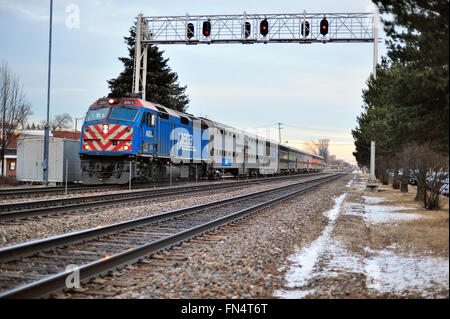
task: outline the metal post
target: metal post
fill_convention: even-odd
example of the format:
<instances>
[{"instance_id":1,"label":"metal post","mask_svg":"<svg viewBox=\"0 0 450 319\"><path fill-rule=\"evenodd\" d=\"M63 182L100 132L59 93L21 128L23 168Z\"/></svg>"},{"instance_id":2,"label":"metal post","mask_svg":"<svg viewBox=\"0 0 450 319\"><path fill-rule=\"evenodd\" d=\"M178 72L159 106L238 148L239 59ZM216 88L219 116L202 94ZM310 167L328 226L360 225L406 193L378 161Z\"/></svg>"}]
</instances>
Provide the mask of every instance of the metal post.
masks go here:
<instances>
[{"instance_id":1,"label":"metal post","mask_svg":"<svg viewBox=\"0 0 450 319\"><path fill-rule=\"evenodd\" d=\"M374 44L373 63L373 75L376 80L376 71L378 56L378 39L379 19L379 11L378 6L375 6L375 10L373 18L373 24Z\"/></svg>"},{"instance_id":2,"label":"metal post","mask_svg":"<svg viewBox=\"0 0 450 319\"><path fill-rule=\"evenodd\" d=\"M189 16L187 12L186 14L185 27L185 41L189 40L188 39L188 20Z\"/></svg>"},{"instance_id":3,"label":"metal post","mask_svg":"<svg viewBox=\"0 0 450 319\"><path fill-rule=\"evenodd\" d=\"M79 117L81 118L75 118L76 122L75 120L75 136L74 138L76 141L77 137L77 123L78 119L84 119L84 117ZM81 139L81 135L80 133L80 137Z\"/></svg>"},{"instance_id":4,"label":"metal post","mask_svg":"<svg viewBox=\"0 0 450 319\"><path fill-rule=\"evenodd\" d=\"M306 39L306 12L304 9L303 18L303 39L307 40Z\"/></svg>"},{"instance_id":5,"label":"metal post","mask_svg":"<svg viewBox=\"0 0 450 319\"><path fill-rule=\"evenodd\" d=\"M148 50L147 46L144 47L143 58L143 62L142 81L142 98L145 102L146 98L146 84L147 66L147 54Z\"/></svg>"},{"instance_id":6,"label":"metal post","mask_svg":"<svg viewBox=\"0 0 450 319\"><path fill-rule=\"evenodd\" d=\"M281 144L281 124L283 123L278 123L279 135L279 144Z\"/></svg>"},{"instance_id":7,"label":"metal post","mask_svg":"<svg viewBox=\"0 0 450 319\"><path fill-rule=\"evenodd\" d=\"M370 167L370 174L366 188L367 191L377 192L378 190L378 186L375 175L375 142L373 141L371 141L371 148Z\"/></svg>"},{"instance_id":8,"label":"metal post","mask_svg":"<svg viewBox=\"0 0 450 319\"><path fill-rule=\"evenodd\" d=\"M50 124L49 126L50 93L50 89L51 67L51 54L52 32L52 18L53 4L53 0L50 0L50 11L49 34L49 47L48 70L48 78L47 101L47 115L45 128L44 141L44 148L43 171L43 186L48 186L48 174L49 140L49 132Z\"/></svg>"},{"instance_id":9,"label":"metal post","mask_svg":"<svg viewBox=\"0 0 450 319\"><path fill-rule=\"evenodd\" d=\"M134 74L133 93L138 93L140 92L141 62L141 42L142 20L142 14L139 14L137 18L136 32L135 51L135 57Z\"/></svg>"},{"instance_id":10,"label":"metal post","mask_svg":"<svg viewBox=\"0 0 450 319\"><path fill-rule=\"evenodd\" d=\"M130 161L129 164L129 190L131 190L131 183L132 167L132 161Z\"/></svg>"},{"instance_id":11,"label":"metal post","mask_svg":"<svg viewBox=\"0 0 450 319\"><path fill-rule=\"evenodd\" d=\"M65 177L65 194L67 197L67 190L68 174L68 160L66 160L66 164Z\"/></svg>"},{"instance_id":12,"label":"metal post","mask_svg":"<svg viewBox=\"0 0 450 319\"><path fill-rule=\"evenodd\" d=\"M246 11L243 12L243 17L242 32L242 39L244 40L246 39L245 34L245 27L247 16Z\"/></svg>"}]
</instances>

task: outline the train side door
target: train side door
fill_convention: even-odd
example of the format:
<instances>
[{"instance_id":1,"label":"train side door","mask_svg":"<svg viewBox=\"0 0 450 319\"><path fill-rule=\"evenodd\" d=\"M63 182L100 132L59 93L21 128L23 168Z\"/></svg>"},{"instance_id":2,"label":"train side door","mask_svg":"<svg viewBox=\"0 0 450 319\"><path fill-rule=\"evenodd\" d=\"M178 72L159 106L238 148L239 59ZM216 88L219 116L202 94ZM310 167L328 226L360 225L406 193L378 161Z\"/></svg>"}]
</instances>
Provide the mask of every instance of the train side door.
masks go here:
<instances>
[{"instance_id":1,"label":"train side door","mask_svg":"<svg viewBox=\"0 0 450 319\"><path fill-rule=\"evenodd\" d=\"M170 157L171 146L173 141L171 139L171 132L169 124L169 115L166 113L160 113L157 119L158 127L157 140L156 138L157 144L157 149L154 151L157 152L159 157Z\"/></svg>"},{"instance_id":2,"label":"train side door","mask_svg":"<svg viewBox=\"0 0 450 319\"><path fill-rule=\"evenodd\" d=\"M153 150L154 144L155 122L155 116L153 113L149 112L145 112L142 118L141 132L142 140L142 153L146 154L153 153L154 149Z\"/></svg>"},{"instance_id":3,"label":"train side door","mask_svg":"<svg viewBox=\"0 0 450 319\"><path fill-rule=\"evenodd\" d=\"M246 134L244 137L244 144L243 153L244 157L243 162L243 174L245 175L247 174L248 160L248 137Z\"/></svg>"}]
</instances>

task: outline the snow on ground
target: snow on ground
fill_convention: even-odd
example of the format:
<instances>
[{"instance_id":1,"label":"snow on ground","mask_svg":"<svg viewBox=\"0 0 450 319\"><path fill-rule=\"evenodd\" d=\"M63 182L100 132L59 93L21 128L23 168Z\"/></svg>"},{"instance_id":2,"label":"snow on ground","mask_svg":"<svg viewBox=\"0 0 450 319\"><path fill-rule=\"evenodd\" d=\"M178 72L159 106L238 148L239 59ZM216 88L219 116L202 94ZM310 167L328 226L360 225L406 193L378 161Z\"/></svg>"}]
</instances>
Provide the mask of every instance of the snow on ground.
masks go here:
<instances>
[{"instance_id":1,"label":"snow on ground","mask_svg":"<svg viewBox=\"0 0 450 319\"><path fill-rule=\"evenodd\" d=\"M363 196L362 197L367 204L378 204L383 202L387 202L388 200L385 199L380 197Z\"/></svg>"},{"instance_id":2,"label":"snow on ground","mask_svg":"<svg viewBox=\"0 0 450 319\"><path fill-rule=\"evenodd\" d=\"M431 293L440 285L442 289L449 286L449 259L444 257L436 257L417 255L412 254L406 255L399 255L388 249L386 250L373 251L373 256L366 261L366 274L369 279L368 288L374 289L382 293L394 293L400 296L406 296L406 294L418 294L425 298L434 296Z\"/></svg>"},{"instance_id":3,"label":"snow on ground","mask_svg":"<svg viewBox=\"0 0 450 319\"><path fill-rule=\"evenodd\" d=\"M336 199L334 207L329 211L324 213L329 219L329 223L318 238L310 244L289 257L290 264L285 276L287 283L285 289L281 289L274 292L274 296L287 299L302 298L310 294L314 295L315 290L308 288L308 282L317 277L326 278L334 277L344 272L349 273L360 273L366 275L366 287L376 293L392 293L398 296L419 295L425 298L435 296L431 294L438 289L448 289L449 281L449 259L444 257L436 257L408 254L401 254L394 252L396 245L391 245L382 250L373 250L366 247L366 256L359 255L346 249L342 242L332 236L335 221L340 214L357 215L362 216L367 226L378 223L406 221L424 217L418 214L398 212L400 210L407 210L407 207L399 207L353 203L345 201L346 193ZM364 199L366 203L378 203L382 201L365 195ZM318 265L322 260L322 266Z\"/></svg>"},{"instance_id":4,"label":"snow on ground","mask_svg":"<svg viewBox=\"0 0 450 319\"><path fill-rule=\"evenodd\" d=\"M416 208L406 207L393 206L381 205L374 205L349 203L345 203L344 208L345 208L343 213L347 215L352 215L361 216L367 224L375 224L385 222L406 221L415 219L424 218L424 216L419 214L413 213L404 213L403 211L409 210L413 210ZM383 202L384 200L379 201L380 198L363 196L366 202L373 202L371 203Z\"/></svg>"}]
</instances>

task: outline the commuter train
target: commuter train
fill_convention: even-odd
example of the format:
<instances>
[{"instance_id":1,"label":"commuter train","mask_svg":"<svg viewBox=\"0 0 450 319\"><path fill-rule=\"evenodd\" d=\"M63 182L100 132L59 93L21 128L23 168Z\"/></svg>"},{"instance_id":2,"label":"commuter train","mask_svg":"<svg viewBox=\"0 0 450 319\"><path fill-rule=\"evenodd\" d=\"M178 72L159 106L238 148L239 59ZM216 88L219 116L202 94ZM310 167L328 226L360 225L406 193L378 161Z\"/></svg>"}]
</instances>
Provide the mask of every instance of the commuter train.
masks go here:
<instances>
[{"instance_id":1,"label":"commuter train","mask_svg":"<svg viewBox=\"0 0 450 319\"><path fill-rule=\"evenodd\" d=\"M129 97L119 98L100 98L89 107L83 124L79 155L81 162L82 182L86 184L124 184L130 181L154 181L189 178L216 178L228 173L237 176L279 175L321 171L325 165L322 157L289 147L259 136L201 117L197 117L137 98Z\"/></svg>"}]
</instances>

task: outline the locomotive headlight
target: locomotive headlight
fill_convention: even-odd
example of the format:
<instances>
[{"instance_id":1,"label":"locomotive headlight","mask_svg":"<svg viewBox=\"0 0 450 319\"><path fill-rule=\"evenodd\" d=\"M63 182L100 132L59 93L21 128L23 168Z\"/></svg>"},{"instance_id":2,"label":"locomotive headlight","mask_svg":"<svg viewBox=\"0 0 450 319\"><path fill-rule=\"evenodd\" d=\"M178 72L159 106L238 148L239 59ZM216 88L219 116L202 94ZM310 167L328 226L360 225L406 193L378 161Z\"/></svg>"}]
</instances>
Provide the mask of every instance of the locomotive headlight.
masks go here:
<instances>
[{"instance_id":1,"label":"locomotive headlight","mask_svg":"<svg viewBox=\"0 0 450 319\"><path fill-rule=\"evenodd\" d=\"M88 144L85 144L84 147L85 150L90 150L90 148Z\"/></svg>"},{"instance_id":2,"label":"locomotive headlight","mask_svg":"<svg viewBox=\"0 0 450 319\"><path fill-rule=\"evenodd\" d=\"M125 145L124 148L125 151L128 151L129 150L129 146L127 145Z\"/></svg>"},{"instance_id":3,"label":"locomotive headlight","mask_svg":"<svg viewBox=\"0 0 450 319\"><path fill-rule=\"evenodd\" d=\"M103 133L106 134L108 133L109 129L109 125L107 124L103 124L102 129Z\"/></svg>"}]
</instances>

